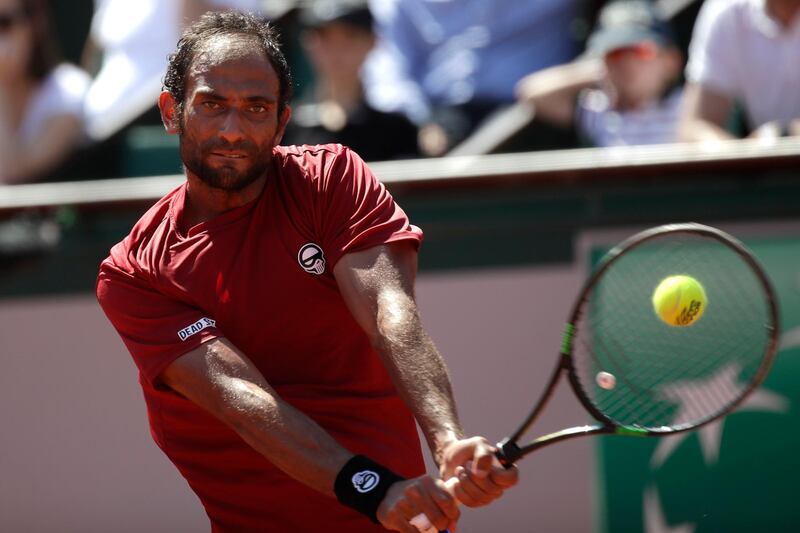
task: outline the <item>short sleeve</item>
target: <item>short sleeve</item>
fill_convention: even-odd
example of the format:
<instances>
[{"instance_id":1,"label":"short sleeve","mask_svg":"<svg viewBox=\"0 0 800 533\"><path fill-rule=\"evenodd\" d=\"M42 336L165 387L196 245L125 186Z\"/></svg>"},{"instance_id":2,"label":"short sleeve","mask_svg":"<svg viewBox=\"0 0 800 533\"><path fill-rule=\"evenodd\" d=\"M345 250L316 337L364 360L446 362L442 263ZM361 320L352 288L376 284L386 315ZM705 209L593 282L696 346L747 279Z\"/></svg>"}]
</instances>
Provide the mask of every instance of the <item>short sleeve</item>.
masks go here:
<instances>
[{"instance_id":1,"label":"short sleeve","mask_svg":"<svg viewBox=\"0 0 800 533\"><path fill-rule=\"evenodd\" d=\"M187 304L164 295L153 288L145 281L116 267L108 258L101 266L96 285L97 298L104 312L123 340L141 373L150 384L154 383L162 371L180 356L215 338L223 336L217 328L213 319Z\"/></svg>"},{"instance_id":2,"label":"short sleeve","mask_svg":"<svg viewBox=\"0 0 800 533\"><path fill-rule=\"evenodd\" d=\"M735 73L737 59L736 50L738 39L736 32L736 13L727 0L713 0L704 4L695 25L689 51L689 57L686 69L686 76L688 80L699 85L733 96L736 91Z\"/></svg>"},{"instance_id":3,"label":"short sleeve","mask_svg":"<svg viewBox=\"0 0 800 533\"><path fill-rule=\"evenodd\" d=\"M406 214L396 203L386 188L357 154L344 147L341 152L335 153L323 172L322 190L325 204L321 243L331 265L335 265L344 254L406 239L419 246L424 235L418 227L411 225Z\"/></svg>"}]
</instances>

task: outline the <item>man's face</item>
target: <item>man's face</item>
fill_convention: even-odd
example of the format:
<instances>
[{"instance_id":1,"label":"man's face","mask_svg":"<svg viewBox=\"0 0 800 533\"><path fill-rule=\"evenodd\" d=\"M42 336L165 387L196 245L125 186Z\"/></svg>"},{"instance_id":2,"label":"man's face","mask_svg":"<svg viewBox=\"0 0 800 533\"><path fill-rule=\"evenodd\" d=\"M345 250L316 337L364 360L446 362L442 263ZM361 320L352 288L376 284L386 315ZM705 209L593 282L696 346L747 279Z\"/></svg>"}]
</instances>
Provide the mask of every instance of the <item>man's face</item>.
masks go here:
<instances>
[{"instance_id":1,"label":"man's face","mask_svg":"<svg viewBox=\"0 0 800 533\"><path fill-rule=\"evenodd\" d=\"M278 77L268 58L254 46L252 40L233 36L222 36L211 40L199 51L187 73L185 101L180 119L180 155L187 170L211 187L229 191L241 190L265 174L272 160L272 149L281 139L289 114L288 106L282 116L278 115L280 85Z\"/></svg>"}]
</instances>

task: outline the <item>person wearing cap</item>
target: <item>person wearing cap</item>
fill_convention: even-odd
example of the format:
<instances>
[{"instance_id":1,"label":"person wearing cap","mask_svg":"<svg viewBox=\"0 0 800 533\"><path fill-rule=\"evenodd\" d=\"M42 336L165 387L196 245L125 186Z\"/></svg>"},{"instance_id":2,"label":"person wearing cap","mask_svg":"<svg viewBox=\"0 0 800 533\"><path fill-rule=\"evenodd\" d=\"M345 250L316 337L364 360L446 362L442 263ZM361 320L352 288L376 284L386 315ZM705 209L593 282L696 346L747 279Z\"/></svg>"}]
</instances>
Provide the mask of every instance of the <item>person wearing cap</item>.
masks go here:
<instances>
[{"instance_id":1,"label":"person wearing cap","mask_svg":"<svg viewBox=\"0 0 800 533\"><path fill-rule=\"evenodd\" d=\"M48 5L42 0L0 0L0 185L11 185L53 179L83 141L81 108L90 79L87 73L75 66L62 61L58 53L56 40L52 33L53 26Z\"/></svg>"},{"instance_id":2,"label":"person wearing cap","mask_svg":"<svg viewBox=\"0 0 800 533\"><path fill-rule=\"evenodd\" d=\"M584 142L596 146L652 144L676 142L681 90L677 85L682 65L682 56L675 44L669 23L650 2L639 0L619 0L605 6L598 17L597 27L588 40L586 53L576 61L534 73L522 79L517 86L518 99L534 107L535 118L566 128L574 127Z\"/></svg>"},{"instance_id":3,"label":"person wearing cap","mask_svg":"<svg viewBox=\"0 0 800 533\"><path fill-rule=\"evenodd\" d=\"M734 138L728 127L733 110L738 107L742 112L746 130L754 137L773 137L800 134L800 0L712 0L704 3L694 28L686 71L687 87L680 123L680 138L687 141L711 141Z\"/></svg>"},{"instance_id":4,"label":"person wearing cap","mask_svg":"<svg viewBox=\"0 0 800 533\"><path fill-rule=\"evenodd\" d=\"M301 103L295 107L293 116L284 136L284 144L318 144L337 143L348 146L368 161L374 161L417 157L417 127L401 113L382 112L375 109L366 102L360 76L361 68L375 43L375 36L372 29L373 19L366 0L321 0L309 5L301 11L300 21L303 26L302 44L313 70L315 81L312 97L313 101Z\"/></svg>"},{"instance_id":5,"label":"person wearing cap","mask_svg":"<svg viewBox=\"0 0 800 533\"><path fill-rule=\"evenodd\" d=\"M364 76L367 98L376 108L387 111L401 111L420 126L420 148L425 155L436 156L444 154L468 137L497 111L514 102L514 85L526 74L571 60L580 50L571 28L582 12L583 0L369 0L376 22L378 44L365 65Z\"/></svg>"}]
</instances>

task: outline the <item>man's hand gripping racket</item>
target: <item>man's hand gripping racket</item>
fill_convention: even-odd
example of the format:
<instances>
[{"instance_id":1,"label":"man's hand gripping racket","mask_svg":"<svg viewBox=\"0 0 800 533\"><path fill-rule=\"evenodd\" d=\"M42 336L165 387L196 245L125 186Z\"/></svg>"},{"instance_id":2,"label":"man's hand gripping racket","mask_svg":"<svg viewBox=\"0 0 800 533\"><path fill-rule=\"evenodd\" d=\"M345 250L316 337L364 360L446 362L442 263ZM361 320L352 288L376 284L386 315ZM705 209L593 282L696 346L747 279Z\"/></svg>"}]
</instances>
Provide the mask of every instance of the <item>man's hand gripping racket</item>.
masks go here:
<instances>
[{"instance_id":1,"label":"man's hand gripping racket","mask_svg":"<svg viewBox=\"0 0 800 533\"><path fill-rule=\"evenodd\" d=\"M558 362L538 403L515 432L497 444L497 459L507 467L534 451L557 442L588 435L662 436L692 430L728 414L763 381L772 363L779 339L779 321L776 300L771 284L753 255L737 240L718 229L698 224L678 224L656 227L634 235L611 250L602 258L582 289L565 328ZM573 427L538 437L524 445L518 442L546 405L563 375L582 405L594 419L594 424ZM702 298L676 287L674 308L654 310L654 292L667 277L683 275L699 282L704 293ZM411 524L424 533L436 532L423 513L411 519ZM458 481L454 478L445 482L452 491ZM669 324L664 316L677 317ZM696 318L697 305L703 306Z\"/></svg>"}]
</instances>

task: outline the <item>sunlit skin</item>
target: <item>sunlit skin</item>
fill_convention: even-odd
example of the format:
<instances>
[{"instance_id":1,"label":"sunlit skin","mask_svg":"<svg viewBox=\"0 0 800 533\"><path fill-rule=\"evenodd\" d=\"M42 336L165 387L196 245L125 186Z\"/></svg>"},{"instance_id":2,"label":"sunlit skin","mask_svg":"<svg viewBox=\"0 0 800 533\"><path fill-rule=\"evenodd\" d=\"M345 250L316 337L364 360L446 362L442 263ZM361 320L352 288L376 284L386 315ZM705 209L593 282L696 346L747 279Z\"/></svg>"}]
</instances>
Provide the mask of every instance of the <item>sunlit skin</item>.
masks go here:
<instances>
[{"instance_id":1,"label":"sunlit skin","mask_svg":"<svg viewBox=\"0 0 800 533\"><path fill-rule=\"evenodd\" d=\"M272 159L272 148L280 142L291 113L288 106L279 114L280 83L276 72L266 55L259 51L250 38L224 35L209 40L197 54L187 74L184 107L180 110L173 96L166 91L161 94L159 102L163 119L168 131L180 135L180 152L187 174L187 197L182 224L184 230L255 199L264 188Z\"/></svg>"}]
</instances>

